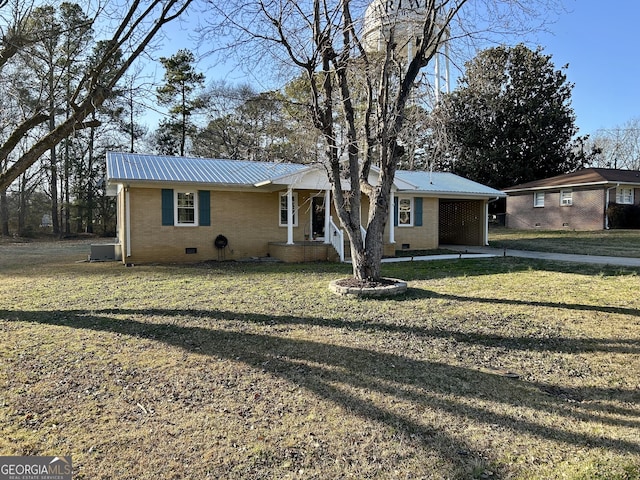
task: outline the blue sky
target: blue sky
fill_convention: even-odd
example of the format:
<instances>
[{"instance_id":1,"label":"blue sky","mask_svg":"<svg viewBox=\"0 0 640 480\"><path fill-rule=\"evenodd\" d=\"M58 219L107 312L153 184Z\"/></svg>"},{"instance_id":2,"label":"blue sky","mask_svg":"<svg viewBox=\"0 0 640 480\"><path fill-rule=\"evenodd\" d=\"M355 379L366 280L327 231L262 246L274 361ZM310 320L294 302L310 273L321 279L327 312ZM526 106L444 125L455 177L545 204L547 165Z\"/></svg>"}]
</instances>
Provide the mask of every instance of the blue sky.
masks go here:
<instances>
[{"instance_id":1,"label":"blue sky","mask_svg":"<svg viewBox=\"0 0 640 480\"><path fill-rule=\"evenodd\" d=\"M627 121L640 117L640 94L637 89L640 82L640 36L638 32L640 21L640 3L636 0L568 0L564 3L570 11L560 16L555 23L549 26L550 33L540 33L538 42L544 49L544 53L552 55L553 64L558 68L568 63L567 77L574 85L572 101L581 135L593 133L598 129L622 127Z\"/></svg>"},{"instance_id":2,"label":"blue sky","mask_svg":"<svg viewBox=\"0 0 640 480\"><path fill-rule=\"evenodd\" d=\"M640 20L640 0L562 0L567 10L546 27L549 32L539 32L526 43L532 47L539 45L544 48L544 53L552 55L552 61L557 69L568 63L566 73L569 81L574 84L572 102L580 135L591 134L600 129L609 129L621 127L630 120L640 118L640 94L637 90L640 80L640 54L637 50L640 45L640 35L636 33ZM246 77L238 70L227 67L207 68L208 59L204 59L197 67L205 73L208 82L225 78L231 83L253 83L258 90L269 87L263 84L255 77ZM194 43L187 32L189 23L196 19L187 17L182 24L172 25L166 34L173 39L166 42L159 55L170 56L179 48L191 48L195 50ZM156 80L161 81L163 71L159 64L155 66Z\"/></svg>"}]
</instances>

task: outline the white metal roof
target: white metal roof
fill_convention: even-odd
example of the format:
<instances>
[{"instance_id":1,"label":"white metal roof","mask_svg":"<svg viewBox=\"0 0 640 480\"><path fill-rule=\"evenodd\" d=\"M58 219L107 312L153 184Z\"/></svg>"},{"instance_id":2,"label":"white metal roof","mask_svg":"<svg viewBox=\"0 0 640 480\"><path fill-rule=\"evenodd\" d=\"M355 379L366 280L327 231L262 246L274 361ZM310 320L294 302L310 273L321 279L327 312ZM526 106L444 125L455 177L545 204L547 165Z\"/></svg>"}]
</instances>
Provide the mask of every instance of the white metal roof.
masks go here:
<instances>
[{"instance_id":1,"label":"white metal roof","mask_svg":"<svg viewBox=\"0 0 640 480\"><path fill-rule=\"evenodd\" d=\"M144 182L161 182L207 184L238 186L261 186L273 183L282 184L290 184L299 188L313 188L307 185L312 179L314 188L328 188L328 183L319 181L313 173L317 169L313 166L289 163L280 163L201 158L114 152L107 152L107 183ZM423 193L440 196L504 197L505 193L451 173L441 172L409 171L397 170L395 185L397 192L418 194ZM309 174L313 177L310 181Z\"/></svg>"},{"instance_id":2,"label":"white metal roof","mask_svg":"<svg viewBox=\"0 0 640 480\"><path fill-rule=\"evenodd\" d=\"M415 187L413 191L436 194L469 195L491 197L503 197L507 196L503 192L448 172L406 171L398 170L395 177ZM399 192L411 192L413 189L400 187Z\"/></svg>"},{"instance_id":3,"label":"white metal roof","mask_svg":"<svg viewBox=\"0 0 640 480\"><path fill-rule=\"evenodd\" d=\"M310 167L298 164L198 158L114 152L107 152L107 180L111 182L143 181L158 182L175 182L234 185L252 185L286 175L297 173Z\"/></svg>"}]
</instances>

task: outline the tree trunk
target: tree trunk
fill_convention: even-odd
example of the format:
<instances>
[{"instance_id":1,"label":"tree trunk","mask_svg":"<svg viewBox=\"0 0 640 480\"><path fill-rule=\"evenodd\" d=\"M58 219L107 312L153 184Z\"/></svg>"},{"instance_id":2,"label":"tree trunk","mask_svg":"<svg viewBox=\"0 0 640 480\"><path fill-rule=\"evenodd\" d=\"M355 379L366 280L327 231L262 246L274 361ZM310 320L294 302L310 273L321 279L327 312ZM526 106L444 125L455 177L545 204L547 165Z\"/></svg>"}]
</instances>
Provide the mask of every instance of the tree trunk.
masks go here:
<instances>
[{"instance_id":1,"label":"tree trunk","mask_svg":"<svg viewBox=\"0 0 640 480\"><path fill-rule=\"evenodd\" d=\"M88 147L88 156L87 175L88 179L87 183L86 202L86 206L87 210L86 215L86 220L87 224L86 231L88 233L94 233L93 225L94 203L94 199L93 162L95 138L95 127L90 128L90 139ZM93 119L96 120L95 113L94 111L92 114ZM132 148L133 146L133 139L132 141Z\"/></svg>"},{"instance_id":2,"label":"tree trunk","mask_svg":"<svg viewBox=\"0 0 640 480\"><path fill-rule=\"evenodd\" d=\"M26 227L27 203L27 187L26 189L27 182L26 175L22 174L20 178L19 184L18 205L18 234L21 236L25 236L26 232Z\"/></svg>"},{"instance_id":3,"label":"tree trunk","mask_svg":"<svg viewBox=\"0 0 640 480\"><path fill-rule=\"evenodd\" d=\"M57 163L56 150L55 147L50 150L51 159L50 157L50 167L51 173L50 184L51 206L51 215L53 232L56 236L60 234L60 225L58 207L58 184Z\"/></svg>"},{"instance_id":4,"label":"tree trunk","mask_svg":"<svg viewBox=\"0 0 640 480\"><path fill-rule=\"evenodd\" d=\"M65 234L70 234L70 184L69 179L71 172L69 154L69 139L65 142L64 169L64 191L63 195L64 201L63 200L64 216L64 230Z\"/></svg>"},{"instance_id":5,"label":"tree trunk","mask_svg":"<svg viewBox=\"0 0 640 480\"><path fill-rule=\"evenodd\" d=\"M0 227L2 236L10 236L9 223L9 218L8 203L6 189L0 191Z\"/></svg>"},{"instance_id":6,"label":"tree trunk","mask_svg":"<svg viewBox=\"0 0 640 480\"><path fill-rule=\"evenodd\" d=\"M182 102L181 109L182 122L181 126L180 149L180 156L184 156L185 152L186 138L187 120L186 109L186 98L185 85L183 84L181 93L182 97L181 102Z\"/></svg>"},{"instance_id":7,"label":"tree trunk","mask_svg":"<svg viewBox=\"0 0 640 480\"><path fill-rule=\"evenodd\" d=\"M353 242L351 250L353 269L353 277L359 280L376 281L381 278L381 261L383 254L383 232L369 231L368 229L365 243L365 247L359 251L355 248Z\"/></svg>"}]
</instances>

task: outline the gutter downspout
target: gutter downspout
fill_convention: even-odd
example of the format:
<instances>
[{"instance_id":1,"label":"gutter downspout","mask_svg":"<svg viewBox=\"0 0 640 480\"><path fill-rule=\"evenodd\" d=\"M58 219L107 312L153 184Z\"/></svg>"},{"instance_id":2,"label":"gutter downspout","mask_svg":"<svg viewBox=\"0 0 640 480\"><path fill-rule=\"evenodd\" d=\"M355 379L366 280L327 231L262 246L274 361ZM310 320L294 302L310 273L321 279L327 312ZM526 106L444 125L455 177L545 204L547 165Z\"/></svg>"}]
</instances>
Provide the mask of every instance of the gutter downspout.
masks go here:
<instances>
[{"instance_id":1,"label":"gutter downspout","mask_svg":"<svg viewBox=\"0 0 640 480\"><path fill-rule=\"evenodd\" d=\"M606 191L606 196L604 212L605 220L605 230L610 230L608 216L607 214L607 210L610 202L610 190L614 188L618 188L620 184L621 183L617 183L616 186L608 188Z\"/></svg>"}]
</instances>

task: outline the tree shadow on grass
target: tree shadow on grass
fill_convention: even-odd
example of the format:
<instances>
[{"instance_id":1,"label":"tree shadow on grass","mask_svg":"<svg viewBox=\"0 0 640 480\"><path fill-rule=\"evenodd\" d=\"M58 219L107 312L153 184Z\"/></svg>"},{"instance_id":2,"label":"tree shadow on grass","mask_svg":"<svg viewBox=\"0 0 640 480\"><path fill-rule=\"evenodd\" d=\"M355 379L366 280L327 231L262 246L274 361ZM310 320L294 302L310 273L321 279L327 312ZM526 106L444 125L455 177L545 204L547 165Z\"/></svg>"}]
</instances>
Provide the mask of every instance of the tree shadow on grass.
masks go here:
<instances>
[{"instance_id":1,"label":"tree shadow on grass","mask_svg":"<svg viewBox=\"0 0 640 480\"><path fill-rule=\"evenodd\" d=\"M586 387L569 391L556 386L506 378L499 374L432 361L416 360L402 355L349 346L332 345L321 342L233 330L219 322L240 321L267 325L295 324L333 328L364 328L392 332L404 331L405 327L367 323L361 324L309 317L249 315L213 310L166 310L106 309L102 310L40 311L22 311L0 310L0 319L45 324L119 334L156 341L190 352L242 362L260 371L265 371L285 379L364 418L383 424L418 439L424 448L437 451L461 475L469 470L471 464L486 454L442 428L429 425L399 409L387 408L367 399L363 392L374 391L381 395L492 428L497 426L505 432L513 432L582 448L589 447L608 449L624 454L640 454L640 443L561 427L576 422L604 424L640 429L640 409L611 408L586 401L621 394L628 398L637 398L637 392ZM523 348L539 349L540 338L527 345L528 339L511 339L487 335L469 335L460 339L465 342L487 346L519 345ZM425 336L450 335L454 332L406 327L412 334ZM208 327L179 325L185 315L211 322ZM537 416L523 413L532 410L560 419L557 423L536 421ZM565 351L560 341L541 348ZM612 347L606 339L601 346L606 350ZM157 317L168 318L167 322L157 324ZM154 318L154 323L138 320L145 317ZM588 348L598 348L598 341L594 340ZM516 409L514 414L506 413L507 407ZM575 350L584 342L573 341ZM136 316L121 321L120 316Z\"/></svg>"},{"instance_id":2,"label":"tree shadow on grass","mask_svg":"<svg viewBox=\"0 0 640 480\"><path fill-rule=\"evenodd\" d=\"M402 297L397 297L398 301L423 298L430 299L440 299L457 301L462 302L472 302L492 304L539 307L546 307L582 311L592 311L610 314L617 314L633 316L640 316L640 309L615 306L597 305L592 305L576 303L525 300L505 299L467 296L451 294L444 294L424 289L408 288L407 293Z\"/></svg>"}]
</instances>

